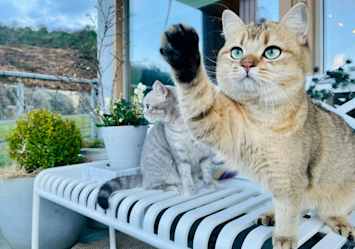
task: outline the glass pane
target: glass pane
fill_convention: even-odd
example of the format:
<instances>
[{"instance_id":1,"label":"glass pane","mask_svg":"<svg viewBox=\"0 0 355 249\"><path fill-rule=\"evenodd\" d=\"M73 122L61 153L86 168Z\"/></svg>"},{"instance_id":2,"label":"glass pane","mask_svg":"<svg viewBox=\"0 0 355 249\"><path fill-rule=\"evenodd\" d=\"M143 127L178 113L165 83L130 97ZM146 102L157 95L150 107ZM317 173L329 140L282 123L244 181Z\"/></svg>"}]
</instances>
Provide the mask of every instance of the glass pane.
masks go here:
<instances>
[{"instance_id":1,"label":"glass pane","mask_svg":"<svg viewBox=\"0 0 355 249\"><path fill-rule=\"evenodd\" d=\"M258 7L255 19L256 19L256 22L263 22L271 20L277 22L279 22L279 0L258 0Z\"/></svg>"},{"instance_id":2,"label":"glass pane","mask_svg":"<svg viewBox=\"0 0 355 249\"><path fill-rule=\"evenodd\" d=\"M344 64L346 59L351 58L354 62L355 58L355 27L354 22L355 0L342 0L338 1L330 0L324 0L324 70L336 69ZM350 71L355 71L355 65L354 63L344 69Z\"/></svg>"},{"instance_id":3,"label":"glass pane","mask_svg":"<svg viewBox=\"0 0 355 249\"><path fill-rule=\"evenodd\" d=\"M170 78L170 69L167 63L160 57L159 50L161 36L164 30L169 4L169 0L130 0L130 11L133 15L130 19L130 30L131 50L130 54L131 70L131 81L133 87L141 82L151 87L155 80L159 80L165 84L173 84ZM231 9L238 13L239 3L233 0L221 1L216 0L192 1L183 0L177 1L172 0L169 18L166 29L173 24L182 22L195 28L200 36L200 51L202 51L204 62L213 79L214 75L213 70L219 49L223 46L224 42L221 37L222 25L220 17L222 12L227 8Z\"/></svg>"}]
</instances>

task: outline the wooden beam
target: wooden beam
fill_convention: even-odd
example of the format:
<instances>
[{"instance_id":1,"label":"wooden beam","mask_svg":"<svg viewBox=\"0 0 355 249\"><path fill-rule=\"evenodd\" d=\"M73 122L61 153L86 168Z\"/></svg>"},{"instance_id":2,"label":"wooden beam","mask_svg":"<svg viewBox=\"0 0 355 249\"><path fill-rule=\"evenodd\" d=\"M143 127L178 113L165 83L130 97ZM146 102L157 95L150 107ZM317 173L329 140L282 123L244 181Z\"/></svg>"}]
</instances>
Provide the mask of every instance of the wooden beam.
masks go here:
<instances>
[{"instance_id":1,"label":"wooden beam","mask_svg":"<svg viewBox=\"0 0 355 249\"><path fill-rule=\"evenodd\" d=\"M282 19L289 10L291 9L293 2L292 0L279 0L279 20L281 21Z\"/></svg>"},{"instance_id":2,"label":"wooden beam","mask_svg":"<svg viewBox=\"0 0 355 249\"><path fill-rule=\"evenodd\" d=\"M124 59L124 41L121 36L122 35L118 35L118 31L124 31L124 24L122 21L118 21L124 16L123 10L121 10L117 13L116 18L116 20L114 20L116 24L112 26L112 33L117 35L112 36L112 53L121 59ZM112 65L112 79L114 79L116 75L117 72L118 76L113 89L113 98L115 99L119 98L120 94L123 93L124 87L123 74L124 70L122 65L120 68L116 73L117 66L118 67L120 62L116 59L114 59ZM112 4L116 7L116 9L121 7L122 5L122 1L126 1L124 0L113 0Z\"/></svg>"},{"instance_id":3,"label":"wooden beam","mask_svg":"<svg viewBox=\"0 0 355 249\"><path fill-rule=\"evenodd\" d=\"M316 55L315 50L317 49L315 43L316 39L316 0L279 0L279 20L281 21L284 16L291 8L291 7L300 2L305 2L309 8L310 18L309 22L310 22L308 31L307 36L309 45L311 52L311 67L310 72L312 72L312 70L316 65ZM319 63L318 61L317 64Z\"/></svg>"}]
</instances>

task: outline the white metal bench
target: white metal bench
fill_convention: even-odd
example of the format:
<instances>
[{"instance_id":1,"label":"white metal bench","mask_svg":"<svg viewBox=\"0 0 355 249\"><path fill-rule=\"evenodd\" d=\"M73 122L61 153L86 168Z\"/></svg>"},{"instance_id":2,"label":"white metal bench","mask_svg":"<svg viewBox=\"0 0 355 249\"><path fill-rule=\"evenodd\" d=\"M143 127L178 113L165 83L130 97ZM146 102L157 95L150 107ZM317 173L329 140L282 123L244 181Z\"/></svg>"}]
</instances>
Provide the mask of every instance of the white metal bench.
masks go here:
<instances>
[{"instance_id":1,"label":"white metal bench","mask_svg":"<svg viewBox=\"0 0 355 249\"><path fill-rule=\"evenodd\" d=\"M141 240L158 248L188 248L203 249L208 248L225 249L232 248L233 244L238 248L247 249L261 248L266 240L272 236L274 227L255 226L254 220L257 216L272 207L271 198L269 194L260 194L258 186L246 180L236 178L219 182L224 188L219 190L201 189L196 196L187 197L174 192L164 192L160 190L145 190L141 188L122 190L113 195L110 200L110 208L106 211L100 208L96 203L97 197L101 184L81 177L81 165L75 165L48 169L44 170L36 177L34 191L32 237L32 249L38 249L39 241L39 234L40 196L109 226L110 230L110 245L111 249L115 248L115 229ZM315 215L309 219L301 218L298 233L299 246L305 243L326 225ZM334 249L341 248L348 240L330 231L327 235L311 248L318 249ZM349 217L355 224L355 212Z\"/></svg>"}]
</instances>

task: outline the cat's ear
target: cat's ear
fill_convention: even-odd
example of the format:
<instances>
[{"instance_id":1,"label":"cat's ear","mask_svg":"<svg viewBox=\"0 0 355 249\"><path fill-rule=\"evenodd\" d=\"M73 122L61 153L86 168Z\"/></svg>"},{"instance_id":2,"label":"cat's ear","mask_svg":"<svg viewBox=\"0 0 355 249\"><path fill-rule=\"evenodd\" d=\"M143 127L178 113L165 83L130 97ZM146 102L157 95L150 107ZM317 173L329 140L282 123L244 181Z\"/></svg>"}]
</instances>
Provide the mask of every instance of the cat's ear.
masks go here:
<instances>
[{"instance_id":1,"label":"cat's ear","mask_svg":"<svg viewBox=\"0 0 355 249\"><path fill-rule=\"evenodd\" d=\"M235 29L240 28L238 27L243 27L245 26L244 22L240 19L238 15L236 15L233 11L229 10L224 10L222 14L223 33L226 39L227 39L233 35L235 35Z\"/></svg>"},{"instance_id":2,"label":"cat's ear","mask_svg":"<svg viewBox=\"0 0 355 249\"><path fill-rule=\"evenodd\" d=\"M153 91L157 93L158 94L164 95L166 97L168 94L168 90L160 81L156 80L153 85Z\"/></svg>"},{"instance_id":3,"label":"cat's ear","mask_svg":"<svg viewBox=\"0 0 355 249\"><path fill-rule=\"evenodd\" d=\"M298 39L301 44L305 44L307 40L307 34L309 22L309 13L307 5L304 3L298 3L288 11L281 21L280 24L286 25L288 29L296 35Z\"/></svg>"}]
</instances>

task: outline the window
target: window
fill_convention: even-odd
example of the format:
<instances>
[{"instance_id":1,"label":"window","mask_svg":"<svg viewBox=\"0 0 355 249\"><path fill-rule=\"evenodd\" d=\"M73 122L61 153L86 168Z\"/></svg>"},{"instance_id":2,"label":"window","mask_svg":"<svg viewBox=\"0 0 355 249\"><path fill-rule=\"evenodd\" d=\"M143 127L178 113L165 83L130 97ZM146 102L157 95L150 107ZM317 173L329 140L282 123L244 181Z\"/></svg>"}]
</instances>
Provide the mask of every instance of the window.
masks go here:
<instances>
[{"instance_id":1,"label":"window","mask_svg":"<svg viewBox=\"0 0 355 249\"><path fill-rule=\"evenodd\" d=\"M130 19L130 40L131 44L130 51L130 59L131 67L130 74L132 87L141 82L149 86L153 84L155 80L159 80L165 84L173 84L170 78L170 67L160 56L159 51L161 35L164 31L164 27L168 11L169 0L130 0L130 11L133 15ZM182 0L178 1L172 0L169 17L166 29L171 25L182 22L195 28L200 36L200 51L202 51L204 62L207 68L215 66L215 62L219 50L223 45L223 39L221 39L222 24L220 16L224 9L229 8L238 13L239 2L231 0L227 1L205 0L204 1L198 0L192 1Z\"/></svg>"},{"instance_id":2,"label":"window","mask_svg":"<svg viewBox=\"0 0 355 249\"><path fill-rule=\"evenodd\" d=\"M354 22L355 0L343 0L339 1L329 0L324 0L324 71L331 69L335 69L343 65L346 59L351 58L354 62L355 58L355 24ZM345 70L351 71L355 71L355 63L351 63Z\"/></svg>"}]
</instances>

